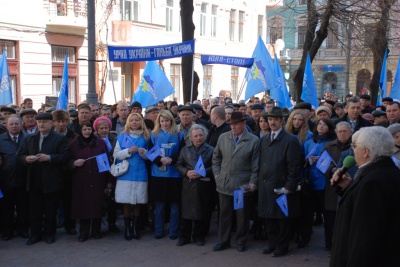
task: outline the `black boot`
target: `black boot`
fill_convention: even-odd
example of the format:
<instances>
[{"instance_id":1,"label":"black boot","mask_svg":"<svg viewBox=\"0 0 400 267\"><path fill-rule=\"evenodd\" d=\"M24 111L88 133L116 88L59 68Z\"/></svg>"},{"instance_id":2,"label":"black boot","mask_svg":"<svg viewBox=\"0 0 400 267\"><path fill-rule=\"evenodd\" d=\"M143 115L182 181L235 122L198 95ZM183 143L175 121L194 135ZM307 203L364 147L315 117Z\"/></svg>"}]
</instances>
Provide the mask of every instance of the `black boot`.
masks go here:
<instances>
[{"instance_id":1,"label":"black boot","mask_svg":"<svg viewBox=\"0 0 400 267\"><path fill-rule=\"evenodd\" d=\"M125 232L124 237L126 240L130 240L132 239L131 226L131 218L129 217L124 217L125 227Z\"/></svg>"},{"instance_id":2,"label":"black boot","mask_svg":"<svg viewBox=\"0 0 400 267\"><path fill-rule=\"evenodd\" d=\"M134 216L133 221L132 234L133 238L138 240L140 239L140 235L138 229L138 221L139 217L138 216Z\"/></svg>"}]
</instances>

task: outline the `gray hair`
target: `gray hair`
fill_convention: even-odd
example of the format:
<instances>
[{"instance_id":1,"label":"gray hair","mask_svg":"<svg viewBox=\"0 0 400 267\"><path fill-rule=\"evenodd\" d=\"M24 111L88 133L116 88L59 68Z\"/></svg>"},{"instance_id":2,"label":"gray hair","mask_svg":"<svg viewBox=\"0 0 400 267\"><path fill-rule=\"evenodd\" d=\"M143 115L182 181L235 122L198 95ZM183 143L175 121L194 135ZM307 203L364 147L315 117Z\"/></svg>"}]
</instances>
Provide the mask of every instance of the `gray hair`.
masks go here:
<instances>
[{"instance_id":1,"label":"gray hair","mask_svg":"<svg viewBox=\"0 0 400 267\"><path fill-rule=\"evenodd\" d=\"M369 150L368 156L373 159L381 156L392 156L394 152L394 148L395 146L393 138L388 129L380 126L373 126L371 127L363 127L352 136L352 142L357 144L359 146L365 148Z\"/></svg>"},{"instance_id":2,"label":"gray hair","mask_svg":"<svg viewBox=\"0 0 400 267\"><path fill-rule=\"evenodd\" d=\"M192 135L192 131L195 130L202 130L202 131L204 135L204 137L206 137L208 133L207 129L203 126L200 124L193 124L190 128L188 132L188 135L190 139Z\"/></svg>"},{"instance_id":3,"label":"gray hair","mask_svg":"<svg viewBox=\"0 0 400 267\"><path fill-rule=\"evenodd\" d=\"M17 115L16 114L12 114L10 115L4 118L6 118L6 124L8 124L8 121L12 118L17 118L19 121L21 125L23 123L21 118Z\"/></svg>"},{"instance_id":4,"label":"gray hair","mask_svg":"<svg viewBox=\"0 0 400 267\"><path fill-rule=\"evenodd\" d=\"M335 130L337 132L339 127L341 126L345 126L351 133L352 131L351 125L347 122L345 121L342 121L340 122L336 125Z\"/></svg>"}]
</instances>

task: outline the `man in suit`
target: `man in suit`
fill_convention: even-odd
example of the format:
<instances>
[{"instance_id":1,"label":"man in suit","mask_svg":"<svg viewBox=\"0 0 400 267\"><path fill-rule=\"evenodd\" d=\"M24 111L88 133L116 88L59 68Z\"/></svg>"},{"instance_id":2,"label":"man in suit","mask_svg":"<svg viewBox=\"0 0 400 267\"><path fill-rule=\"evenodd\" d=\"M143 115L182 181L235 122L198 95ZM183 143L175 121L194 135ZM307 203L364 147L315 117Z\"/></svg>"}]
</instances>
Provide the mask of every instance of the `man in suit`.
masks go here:
<instances>
[{"instance_id":1,"label":"man in suit","mask_svg":"<svg viewBox=\"0 0 400 267\"><path fill-rule=\"evenodd\" d=\"M244 208L236 210L237 225L236 236L236 247L239 252L245 252L249 226L250 197L253 191L256 190L256 185L258 181L259 155L259 138L245 130L246 124L246 119L241 112L232 112L230 123L231 130L221 135L218 141L213 154L213 171L219 195L220 213L219 217L218 238L218 243L213 247L213 251L220 251L230 247L230 238L232 227L232 218L234 213L233 200L234 191L246 187L246 192L244 195Z\"/></svg>"},{"instance_id":2,"label":"man in suit","mask_svg":"<svg viewBox=\"0 0 400 267\"><path fill-rule=\"evenodd\" d=\"M347 121L351 126L353 134L354 133L360 129L360 128L372 126L374 125L371 122L367 120L362 117L361 112L362 106L360 100L355 97L350 99L346 102L346 110L347 112L343 117L336 120L334 122L335 125L342 121Z\"/></svg>"},{"instance_id":3,"label":"man in suit","mask_svg":"<svg viewBox=\"0 0 400 267\"><path fill-rule=\"evenodd\" d=\"M68 145L67 137L59 134L52 130L53 123L52 122L53 116L49 113L40 113L35 117L38 125L39 132L28 136L20 153L20 160L28 166L27 181L27 190L29 191L30 209L30 219L31 237L27 240L27 245L31 245L41 240L44 236L46 243L50 244L55 242L57 208L59 204L62 193L64 182L63 167L69 158Z\"/></svg>"}]
</instances>

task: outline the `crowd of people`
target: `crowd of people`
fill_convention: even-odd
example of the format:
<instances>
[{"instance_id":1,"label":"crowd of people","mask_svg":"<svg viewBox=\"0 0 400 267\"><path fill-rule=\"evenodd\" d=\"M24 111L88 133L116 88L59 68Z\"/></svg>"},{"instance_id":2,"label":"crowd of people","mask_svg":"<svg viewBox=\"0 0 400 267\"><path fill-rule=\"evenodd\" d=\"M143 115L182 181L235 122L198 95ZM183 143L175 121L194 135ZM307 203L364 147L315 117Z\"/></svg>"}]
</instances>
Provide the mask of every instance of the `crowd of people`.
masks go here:
<instances>
[{"instance_id":1,"label":"crowd of people","mask_svg":"<svg viewBox=\"0 0 400 267\"><path fill-rule=\"evenodd\" d=\"M307 247L312 239L313 225L324 224L325 249L332 252L331 266L391 266L399 247L400 232L399 195L396 190L400 184L400 102L384 97L382 106L372 107L369 95L347 96L343 103L325 98L317 108L306 102L301 102L288 109L277 107L272 99L252 97L247 103L240 101L234 104L231 98L202 99L180 106L176 101L160 102L143 110L140 102L129 103L121 101L113 105L97 105L84 102L79 104L69 103L68 110L59 110L45 105L35 111L31 99L25 99L21 106L1 106L0 127L0 189L3 196L0 201L2 239L7 242L16 235L27 239L27 246L43 240L50 244L55 242L57 227L63 227L69 235L78 235L78 242L84 242L89 238L100 239L102 218L107 217L108 232L122 232L125 240L140 239L144 227L150 227L156 240L168 235L180 247L192 242L200 246L205 245L213 213L218 213L218 243L212 247L213 252L224 250L234 244L238 252L246 251L249 234L269 241L262 253L277 257L286 255L293 240L299 249ZM125 170L115 176L99 167L98 155L104 155L113 167L125 165ZM343 172L343 161L349 155L354 157L357 164ZM118 211L123 215L124 230L116 224ZM231 233L235 232L235 240L231 242Z\"/></svg>"}]
</instances>

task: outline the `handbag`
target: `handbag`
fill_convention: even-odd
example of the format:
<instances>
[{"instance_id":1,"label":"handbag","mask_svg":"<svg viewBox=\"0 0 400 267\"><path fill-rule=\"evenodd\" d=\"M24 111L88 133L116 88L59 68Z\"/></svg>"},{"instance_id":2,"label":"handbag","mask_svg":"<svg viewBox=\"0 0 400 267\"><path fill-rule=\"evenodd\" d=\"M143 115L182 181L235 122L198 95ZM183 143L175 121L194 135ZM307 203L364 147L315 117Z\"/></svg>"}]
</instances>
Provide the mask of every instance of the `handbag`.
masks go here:
<instances>
[{"instance_id":1,"label":"handbag","mask_svg":"<svg viewBox=\"0 0 400 267\"><path fill-rule=\"evenodd\" d=\"M122 162L116 164L115 162L116 160L115 157L113 163L110 168L110 172L114 177L118 177L128 172L129 167L129 163L126 159L122 160Z\"/></svg>"}]
</instances>

